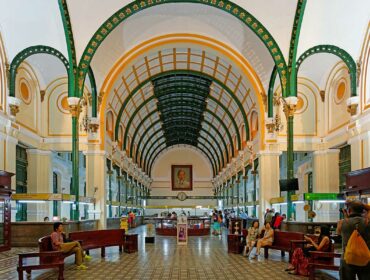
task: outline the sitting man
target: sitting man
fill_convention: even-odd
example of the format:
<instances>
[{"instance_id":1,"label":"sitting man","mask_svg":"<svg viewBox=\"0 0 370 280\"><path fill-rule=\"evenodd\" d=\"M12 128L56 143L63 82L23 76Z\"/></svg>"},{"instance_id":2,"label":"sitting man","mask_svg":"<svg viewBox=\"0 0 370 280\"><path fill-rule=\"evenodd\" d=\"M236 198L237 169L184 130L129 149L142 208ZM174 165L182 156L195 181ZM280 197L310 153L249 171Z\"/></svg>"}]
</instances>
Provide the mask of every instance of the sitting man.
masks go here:
<instances>
[{"instance_id":1,"label":"sitting man","mask_svg":"<svg viewBox=\"0 0 370 280\"><path fill-rule=\"evenodd\" d=\"M53 227L54 231L51 235L52 244L53 250L60 251L65 253L69 253L71 252L75 253L75 262L77 266L78 270L79 269L85 270L88 267L83 264L83 259L85 258L87 260L91 259L91 257L86 255L85 257L83 251L80 244L78 241L66 242L64 242L63 234L63 226L61 222L56 222Z\"/></svg>"}]
</instances>

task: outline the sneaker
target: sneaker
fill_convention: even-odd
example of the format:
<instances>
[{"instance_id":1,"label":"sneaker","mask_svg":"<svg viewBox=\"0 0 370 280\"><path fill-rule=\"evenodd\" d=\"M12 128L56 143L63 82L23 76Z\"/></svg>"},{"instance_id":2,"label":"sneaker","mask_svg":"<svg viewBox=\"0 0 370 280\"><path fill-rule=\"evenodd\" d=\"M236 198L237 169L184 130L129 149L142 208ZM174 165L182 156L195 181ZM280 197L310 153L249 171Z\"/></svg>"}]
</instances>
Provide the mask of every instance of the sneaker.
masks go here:
<instances>
[{"instance_id":1,"label":"sneaker","mask_svg":"<svg viewBox=\"0 0 370 280\"><path fill-rule=\"evenodd\" d=\"M257 259L258 255L256 253L255 255L250 258L254 259Z\"/></svg>"},{"instance_id":2,"label":"sneaker","mask_svg":"<svg viewBox=\"0 0 370 280\"><path fill-rule=\"evenodd\" d=\"M93 258L91 256L87 255L85 255L84 258L86 261L89 261Z\"/></svg>"},{"instance_id":3,"label":"sneaker","mask_svg":"<svg viewBox=\"0 0 370 280\"><path fill-rule=\"evenodd\" d=\"M78 268L76 269L81 270L86 270L88 267L83 264L80 265L76 267Z\"/></svg>"}]
</instances>

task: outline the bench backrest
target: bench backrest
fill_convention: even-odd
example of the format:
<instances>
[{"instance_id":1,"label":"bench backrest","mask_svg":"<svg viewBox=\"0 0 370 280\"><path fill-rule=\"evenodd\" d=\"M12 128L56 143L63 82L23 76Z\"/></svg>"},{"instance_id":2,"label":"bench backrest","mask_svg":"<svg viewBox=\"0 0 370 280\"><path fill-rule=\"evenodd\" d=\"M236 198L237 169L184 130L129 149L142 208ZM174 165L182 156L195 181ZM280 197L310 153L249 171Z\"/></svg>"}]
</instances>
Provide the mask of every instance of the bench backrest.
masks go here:
<instances>
[{"instance_id":1,"label":"bench backrest","mask_svg":"<svg viewBox=\"0 0 370 280\"><path fill-rule=\"evenodd\" d=\"M41 238L40 238L38 242L39 246L39 251L42 252L53 251L52 245L51 236L45 236Z\"/></svg>"},{"instance_id":2,"label":"bench backrest","mask_svg":"<svg viewBox=\"0 0 370 280\"><path fill-rule=\"evenodd\" d=\"M276 246L286 248L290 248L291 244L290 243L291 240L303 240L304 238L304 234L300 232L292 232L278 231L274 231L274 239L273 246Z\"/></svg>"},{"instance_id":3,"label":"bench backrest","mask_svg":"<svg viewBox=\"0 0 370 280\"><path fill-rule=\"evenodd\" d=\"M74 240L82 240L82 247L85 248L97 246L97 247L101 246L118 245L124 245L125 229L109 229L107 230L95 230L89 231L71 232L69 235L69 239Z\"/></svg>"}]
</instances>

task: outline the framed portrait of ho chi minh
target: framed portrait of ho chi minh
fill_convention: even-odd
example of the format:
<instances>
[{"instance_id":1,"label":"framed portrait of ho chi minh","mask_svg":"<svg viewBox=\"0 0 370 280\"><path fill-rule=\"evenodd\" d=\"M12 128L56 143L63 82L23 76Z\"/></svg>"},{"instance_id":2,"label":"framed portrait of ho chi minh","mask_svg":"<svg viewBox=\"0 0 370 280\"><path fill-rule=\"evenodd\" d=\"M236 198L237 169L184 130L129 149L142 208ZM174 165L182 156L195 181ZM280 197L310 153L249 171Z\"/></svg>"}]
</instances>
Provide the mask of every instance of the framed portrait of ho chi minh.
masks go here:
<instances>
[{"instance_id":1,"label":"framed portrait of ho chi minh","mask_svg":"<svg viewBox=\"0 0 370 280\"><path fill-rule=\"evenodd\" d=\"M171 168L171 174L172 190L175 191L185 190L186 191L192 191L193 187L193 182L192 165L172 165Z\"/></svg>"}]
</instances>

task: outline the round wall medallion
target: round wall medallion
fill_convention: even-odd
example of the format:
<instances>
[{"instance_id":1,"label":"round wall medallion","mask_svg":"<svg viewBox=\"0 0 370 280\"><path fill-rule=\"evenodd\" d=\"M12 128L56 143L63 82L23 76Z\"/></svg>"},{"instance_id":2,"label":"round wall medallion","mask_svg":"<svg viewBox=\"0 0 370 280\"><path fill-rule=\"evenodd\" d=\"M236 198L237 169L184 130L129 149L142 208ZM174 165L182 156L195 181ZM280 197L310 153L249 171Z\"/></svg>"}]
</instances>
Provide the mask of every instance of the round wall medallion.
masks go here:
<instances>
[{"instance_id":1,"label":"round wall medallion","mask_svg":"<svg viewBox=\"0 0 370 280\"><path fill-rule=\"evenodd\" d=\"M57 107L61 113L68 114L70 113L69 109L68 100L68 95L65 93L60 95L57 100Z\"/></svg>"},{"instance_id":2,"label":"round wall medallion","mask_svg":"<svg viewBox=\"0 0 370 280\"><path fill-rule=\"evenodd\" d=\"M177 196L177 198L178 200L183 201L187 199L187 196L185 192L179 192Z\"/></svg>"},{"instance_id":3,"label":"round wall medallion","mask_svg":"<svg viewBox=\"0 0 370 280\"><path fill-rule=\"evenodd\" d=\"M302 94L300 94L297 96L298 102L297 100L296 110L295 114L301 114L305 112L308 106L308 100L306 96Z\"/></svg>"},{"instance_id":4,"label":"round wall medallion","mask_svg":"<svg viewBox=\"0 0 370 280\"><path fill-rule=\"evenodd\" d=\"M343 80L341 81L340 81L337 87L336 93L334 99L334 100L336 104L340 104L344 99L346 92L347 89L346 84L344 80Z\"/></svg>"},{"instance_id":5,"label":"round wall medallion","mask_svg":"<svg viewBox=\"0 0 370 280\"><path fill-rule=\"evenodd\" d=\"M32 99L31 96L30 89L26 80L22 80L20 83L20 95L23 102L28 105L30 104Z\"/></svg>"}]
</instances>

